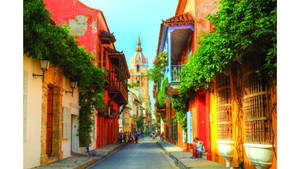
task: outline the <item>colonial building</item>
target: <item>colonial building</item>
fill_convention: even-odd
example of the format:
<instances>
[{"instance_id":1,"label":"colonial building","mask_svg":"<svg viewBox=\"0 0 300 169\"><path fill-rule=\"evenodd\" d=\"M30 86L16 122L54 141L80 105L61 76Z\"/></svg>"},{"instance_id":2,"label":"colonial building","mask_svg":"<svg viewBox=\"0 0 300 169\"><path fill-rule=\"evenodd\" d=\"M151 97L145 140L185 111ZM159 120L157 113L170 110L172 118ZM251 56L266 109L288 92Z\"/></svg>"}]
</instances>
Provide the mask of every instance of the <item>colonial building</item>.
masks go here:
<instances>
[{"instance_id":1,"label":"colonial building","mask_svg":"<svg viewBox=\"0 0 300 169\"><path fill-rule=\"evenodd\" d=\"M79 152L79 139L77 135L78 120L77 119L79 112L79 94L78 89L75 85L73 89L71 84L75 83L64 76L62 71L58 68L54 68L52 64L48 63L48 69L43 68L45 72L43 77L39 77L35 75L42 75L42 60L34 59L24 54L23 59L23 72L24 76L23 81L24 88L23 97L23 123L24 135L23 139L24 151L24 168L30 168L41 165L44 165L70 156L72 152Z\"/></svg>"},{"instance_id":2,"label":"colonial building","mask_svg":"<svg viewBox=\"0 0 300 169\"><path fill-rule=\"evenodd\" d=\"M30 57L24 54L23 58L24 88L23 100L24 108L24 168L30 168L46 164L69 157L73 153L85 153L85 147L80 147L78 135L79 98L79 92L75 82L71 81L65 77L63 71L49 63L45 69L44 62ZM44 0L46 10L50 12L52 20L59 26L65 24L69 27L72 35L77 35L78 45L84 46L95 59L92 63L100 68L104 68L108 72L106 78L107 81L105 93L105 111L95 110L93 118L95 122L91 136L90 150L117 142L118 131L118 118L122 107L126 104L128 99L127 88L127 81L129 77L129 73L124 54L116 51L114 44L115 38L110 32L102 11L88 7L77 0ZM42 74L44 74L43 78L38 77Z\"/></svg>"},{"instance_id":3,"label":"colonial building","mask_svg":"<svg viewBox=\"0 0 300 169\"><path fill-rule=\"evenodd\" d=\"M139 109L136 109L138 115L139 113L144 116L146 119L146 124L148 127L148 123L149 114L151 114L149 108L150 101L149 92L149 79L147 75L148 73L148 63L147 59L142 52L140 37L139 35L138 39L136 51L130 60L130 78L129 80L130 84L138 84L138 86L134 87L132 90L137 96L143 106Z\"/></svg>"},{"instance_id":4,"label":"colonial building","mask_svg":"<svg viewBox=\"0 0 300 169\"><path fill-rule=\"evenodd\" d=\"M161 23L157 54L164 51L168 53L169 61L166 70L164 78L168 78L169 82L167 86L165 104L161 106L156 105L155 109L157 117L161 117L161 130L165 132L166 140L167 141L186 149L186 141L190 144L191 144L194 137L198 137L204 144L206 152L205 159L216 161L229 167L236 166L242 161L245 169L262 168L277 168L276 149L277 134L276 133L277 126L276 121L276 99L277 95L276 90L277 86L271 82L277 77L270 78L258 77L254 71L262 65L262 57L255 56L255 52L249 57L245 57L241 59L236 59L224 72L219 74L212 80L209 91L200 88L188 104L187 121L188 129L187 134L182 130L174 120L174 116L176 113L172 108L171 102L169 98L175 95L179 92L175 86L180 80L179 73L184 65L187 64L188 59L199 47L198 42L202 33L212 31L212 24L205 17L216 13L215 1L185 0L179 0L175 16L166 20ZM156 85L153 96L157 97L158 88ZM189 137L185 141L184 137L185 134Z\"/></svg>"}]
</instances>

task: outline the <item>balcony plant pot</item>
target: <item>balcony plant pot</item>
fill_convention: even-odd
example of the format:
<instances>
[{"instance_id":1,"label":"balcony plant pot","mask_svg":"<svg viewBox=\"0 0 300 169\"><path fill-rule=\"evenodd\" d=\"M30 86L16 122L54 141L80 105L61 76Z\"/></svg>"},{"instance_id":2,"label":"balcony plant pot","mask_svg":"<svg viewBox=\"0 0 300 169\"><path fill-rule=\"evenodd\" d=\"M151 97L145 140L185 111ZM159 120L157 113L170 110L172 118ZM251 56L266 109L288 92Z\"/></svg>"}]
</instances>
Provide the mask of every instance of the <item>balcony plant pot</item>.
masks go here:
<instances>
[{"instance_id":1,"label":"balcony plant pot","mask_svg":"<svg viewBox=\"0 0 300 169\"><path fill-rule=\"evenodd\" d=\"M230 162L233 156L232 154L233 152L234 146L234 142L232 141L227 141L219 140L217 141L218 149L220 153L225 159L226 163L226 167L230 167Z\"/></svg>"},{"instance_id":2,"label":"balcony plant pot","mask_svg":"<svg viewBox=\"0 0 300 169\"><path fill-rule=\"evenodd\" d=\"M253 144L245 143L244 145L246 152L247 155L250 161L254 164L257 169L269 169L272 164L273 157L274 153L271 144Z\"/></svg>"}]
</instances>

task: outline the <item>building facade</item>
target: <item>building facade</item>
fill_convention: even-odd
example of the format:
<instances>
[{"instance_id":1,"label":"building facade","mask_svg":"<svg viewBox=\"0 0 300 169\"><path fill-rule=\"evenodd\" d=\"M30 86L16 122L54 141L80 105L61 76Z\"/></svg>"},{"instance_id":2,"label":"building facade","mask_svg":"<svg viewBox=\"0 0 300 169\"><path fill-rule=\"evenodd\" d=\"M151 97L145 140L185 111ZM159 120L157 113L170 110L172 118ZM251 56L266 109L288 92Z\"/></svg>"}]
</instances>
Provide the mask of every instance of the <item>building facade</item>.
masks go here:
<instances>
[{"instance_id":1,"label":"building facade","mask_svg":"<svg viewBox=\"0 0 300 169\"><path fill-rule=\"evenodd\" d=\"M188 147L184 142L192 143L191 139L197 137L204 142L204 147L207 152L205 157L206 159L216 161L229 167L237 166L241 161L246 169L261 168L277 168L277 161L276 157L277 149L277 128L276 109L277 85L271 82L277 77L268 78L258 76L255 72L258 68L262 66L263 58L256 56L254 51L250 57L237 58L224 72L217 75L210 84L210 90L200 89L195 93L188 105L187 120L188 129L186 134L174 123L174 116L176 112L173 111L170 99L166 98L164 107L156 105L156 116L161 118L161 131L164 131L167 141L188 150ZM171 97L179 92L176 88L176 83L180 81L179 73L182 67L186 64L188 59L200 46L196 43L201 40L201 33L212 31L213 25L205 18L215 13L217 9L213 1L206 0L202 1L198 0L179 0L175 16L162 22L160 30L160 35L157 50L157 55L165 50L168 54L169 62L166 69L165 78L168 77L169 81L166 91L166 95ZM153 96L157 97L157 87L156 85ZM185 134L189 137L184 141Z\"/></svg>"},{"instance_id":2,"label":"building facade","mask_svg":"<svg viewBox=\"0 0 300 169\"><path fill-rule=\"evenodd\" d=\"M40 61L24 54L23 58L24 88L23 98L24 132L23 142L24 146L24 168L30 168L46 164L69 157L75 153L86 153L85 147L80 147L78 132L79 123L78 120L80 107L79 104L79 93L78 88L74 82L64 76L64 72L50 63L49 67L44 73L43 79L33 74L43 74ZM127 102L127 81L129 77L129 73L124 54L116 51L114 44L115 38L110 32L104 17L102 11L95 9L89 7L77 0L44 0L46 10L50 11L51 19L59 26L65 25L70 28L70 34L77 36L78 46L84 46L87 50L96 60L91 62L99 68L104 68L107 73L107 80L105 94L105 110L94 110L93 120L95 121L91 135L90 151L105 145L112 144L117 141L118 129L118 118L122 108ZM115 67L119 68L117 71Z\"/></svg>"}]
</instances>

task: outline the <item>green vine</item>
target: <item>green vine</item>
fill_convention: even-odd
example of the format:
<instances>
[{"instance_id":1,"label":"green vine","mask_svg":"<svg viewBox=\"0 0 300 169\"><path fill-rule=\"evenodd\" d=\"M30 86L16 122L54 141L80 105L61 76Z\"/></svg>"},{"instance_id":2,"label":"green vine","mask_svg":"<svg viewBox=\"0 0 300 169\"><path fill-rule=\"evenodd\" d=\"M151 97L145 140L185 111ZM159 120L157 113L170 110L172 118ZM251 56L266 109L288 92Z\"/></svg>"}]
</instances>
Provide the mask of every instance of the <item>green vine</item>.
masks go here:
<instances>
[{"instance_id":1,"label":"green vine","mask_svg":"<svg viewBox=\"0 0 300 169\"><path fill-rule=\"evenodd\" d=\"M157 96L157 101L159 105L159 106L163 106L164 104L164 100L165 96L166 88L168 84L168 78L165 78L162 83L160 88L159 89Z\"/></svg>"},{"instance_id":2,"label":"green vine","mask_svg":"<svg viewBox=\"0 0 300 169\"><path fill-rule=\"evenodd\" d=\"M45 5L42 0L26 0L24 3L24 53L27 53L30 57L38 59L47 59L52 63L54 67L59 67L64 73L65 77L73 81L77 80L80 94L79 103L80 107L79 122L79 138L81 146L88 146L90 143L90 133L92 129L93 122L92 118L93 114L93 108L98 109L103 109L104 105L104 71L98 68L90 62L96 60L88 52L85 48L81 46L79 47L75 36L71 35L68 27L64 25L61 27L57 26L50 17L50 13L45 9Z\"/></svg>"},{"instance_id":3,"label":"green vine","mask_svg":"<svg viewBox=\"0 0 300 169\"><path fill-rule=\"evenodd\" d=\"M194 97L194 92L193 92L190 90L186 93L179 92L179 94L173 96L171 101L172 105L172 107L176 113L175 116L175 121L179 123L182 129L186 132L187 132L187 114L186 114L188 110L189 101Z\"/></svg>"}]
</instances>

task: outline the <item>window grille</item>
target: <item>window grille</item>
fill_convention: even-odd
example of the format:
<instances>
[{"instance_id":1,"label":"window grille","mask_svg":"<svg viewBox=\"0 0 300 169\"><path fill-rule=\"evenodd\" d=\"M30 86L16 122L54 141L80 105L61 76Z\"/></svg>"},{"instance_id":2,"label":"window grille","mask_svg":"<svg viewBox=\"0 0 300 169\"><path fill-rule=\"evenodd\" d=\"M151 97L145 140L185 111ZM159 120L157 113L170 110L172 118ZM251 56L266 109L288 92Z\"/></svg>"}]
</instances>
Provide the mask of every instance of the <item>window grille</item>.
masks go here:
<instances>
[{"instance_id":1,"label":"window grille","mask_svg":"<svg viewBox=\"0 0 300 169\"><path fill-rule=\"evenodd\" d=\"M244 89L243 106L243 110L245 114L245 142L250 143L264 144L268 144L272 143L272 121L270 115L270 95L266 81L260 76L254 72L249 72L243 76L243 81Z\"/></svg>"},{"instance_id":2,"label":"window grille","mask_svg":"<svg viewBox=\"0 0 300 169\"><path fill-rule=\"evenodd\" d=\"M217 102L217 129L218 133L217 134L218 140L231 140L233 139L232 134L232 118L231 99L231 95L230 82L229 78L224 75L218 75L216 79Z\"/></svg>"}]
</instances>

